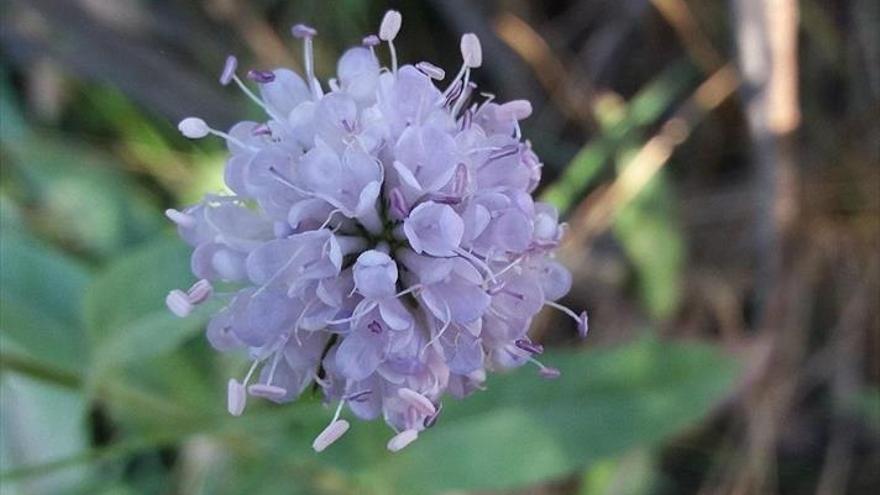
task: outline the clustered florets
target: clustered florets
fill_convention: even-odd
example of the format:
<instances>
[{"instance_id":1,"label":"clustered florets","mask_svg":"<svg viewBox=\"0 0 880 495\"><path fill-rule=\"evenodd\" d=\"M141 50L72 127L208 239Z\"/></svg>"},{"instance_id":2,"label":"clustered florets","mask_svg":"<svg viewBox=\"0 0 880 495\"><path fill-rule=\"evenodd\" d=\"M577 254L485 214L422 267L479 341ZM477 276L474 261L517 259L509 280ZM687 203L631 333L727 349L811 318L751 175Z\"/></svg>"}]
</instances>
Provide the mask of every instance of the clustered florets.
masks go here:
<instances>
[{"instance_id":1,"label":"clustered florets","mask_svg":"<svg viewBox=\"0 0 880 495\"><path fill-rule=\"evenodd\" d=\"M434 85L445 77L443 70L427 62L398 67L393 41L402 25L399 12L386 13L379 32L343 54L327 92L315 77L311 42L317 31L305 25L294 26L291 33L304 42L306 80L289 70L250 70L246 77L259 86L259 97L236 75L237 59L229 57L220 78L221 84L235 83L268 114L267 122L238 122L226 133L212 129L200 118L185 118L178 127L190 139L214 134L225 139L230 153L225 169L225 182L234 195L209 196L187 210L165 212L193 247L192 272L200 279L189 291L173 290L165 300L171 311L182 317L211 296L226 304L209 322L206 335L217 350L247 349L254 362L242 381L229 380L228 409L232 415L242 414L248 394L278 402L292 401L313 383L337 409L329 425L313 442L319 452L344 434L350 423L340 417L344 405L357 417L368 420L381 416L397 432L387 445L392 452L403 448L437 420L445 392L460 398L482 387L487 371L513 368L532 361L547 379L559 374L533 358L544 349L526 336L530 321L545 304L572 315L582 335L587 331L587 319L554 302L570 289L570 273L550 257L562 234L555 209L530 197L540 178L541 162L521 138L518 122L531 114L530 103L520 100L497 105L490 96L477 103L469 72L483 63L479 40L471 33L461 37L463 67L444 91ZM374 49L384 40L389 46L392 68L381 67ZM239 291L227 294L214 293L211 281L238 284Z\"/></svg>"}]
</instances>

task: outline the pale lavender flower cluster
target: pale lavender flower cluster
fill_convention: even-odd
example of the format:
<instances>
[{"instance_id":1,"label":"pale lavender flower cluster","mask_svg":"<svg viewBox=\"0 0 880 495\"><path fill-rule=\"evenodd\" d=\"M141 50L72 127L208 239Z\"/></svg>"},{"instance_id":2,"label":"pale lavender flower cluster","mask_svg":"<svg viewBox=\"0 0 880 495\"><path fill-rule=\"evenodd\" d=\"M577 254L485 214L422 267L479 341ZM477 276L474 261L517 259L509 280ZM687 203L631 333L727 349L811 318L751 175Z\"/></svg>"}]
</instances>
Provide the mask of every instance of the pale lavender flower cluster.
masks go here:
<instances>
[{"instance_id":1,"label":"pale lavender flower cluster","mask_svg":"<svg viewBox=\"0 0 880 495\"><path fill-rule=\"evenodd\" d=\"M540 178L541 162L521 136L518 122L531 114L531 104L522 100L500 104L477 92L469 72L483 63L479 40L471 33L461 37L462 68L442 90L434 84L444 79L444 71L428 62L399 66L393 42L401 26L401 14L392 10L385 15L378 33L341 55L335 77L323 86L314 75L312 40L317 31L305 25L293 26L292 33L304 43L305 79L288 69L248 71L246 77L258 88L255 93L237 74L237 59L229 56L219 81L236 84L268 114L265 122L239 122L226 133L209 128L201 118L185 118L178 127L185 136L198 139L211 134L225 138L230 153L225 169L225 182L234 194L211 196L184 211L167 210L183 238L194 247L191 269L200 280L189 291L173 290L166 299L169 309L183 318L208 297L221 298L226 306L211 319L206 332L212 345L220 351L246 349L253 363L243 380L229 380L228 409L234 416L242 413L248 395L278 402L292 401L313 385L337 408L329 425L312 444L319 452L343 435L350 424L340 417L346 405L352 415L367 421L381 416L396 431L387 448L401 450L437 420L445 392L460 398L483 386L487 372L533 363L544 377L554 378L559 372L536 361L543 348L526 335L531 320L544 305L556 307L574 318L582 335L587 333L587 318L554 302L570 290L570 273L551 257L563 234L554 208L530 197ZM391 68L382 67L376 52L381 40L389 45ZM231 294L214 293L211 281L231 283L242 288Z\"/></svg>"}]
</instances>

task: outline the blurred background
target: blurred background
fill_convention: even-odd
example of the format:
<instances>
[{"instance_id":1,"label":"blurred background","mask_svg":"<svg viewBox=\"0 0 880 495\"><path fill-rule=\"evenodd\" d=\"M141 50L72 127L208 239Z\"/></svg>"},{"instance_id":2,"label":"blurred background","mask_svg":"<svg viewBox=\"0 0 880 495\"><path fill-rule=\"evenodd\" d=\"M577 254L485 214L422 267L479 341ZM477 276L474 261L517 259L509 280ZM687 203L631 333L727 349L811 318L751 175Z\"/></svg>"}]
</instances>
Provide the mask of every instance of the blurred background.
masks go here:
<instances>
[{"instance_id":1,"label":"blurred background","mask_svg":"<svg viewBox=\"0 0 880 495\"><path fill-rule=\"evenodd\" d=\"M0 220L0 494L361 494L880 494L880 3L875 0L493 0L362 1L352 0L0 0ZM558 206L570 229L559 256L575 275L567 306L590 311L591 336L580 342L567 318L541 313L532 334L550 349L546 361L564 370L557 382L540 381L529 369L490 379L489 390L448 406L439 424L398 456L383 451L390 430L380 424L357 423L339 443L319 456L309 446L328 416L314 396L284 407L255 403L241 419L225 414L225 380L245 367L243 356L218 356L202 336L205 314L180 322L163 309L166 291L190 284L187 253L161 212L223 189L221 142L187 142L174 128L180 118L197 114L219 129L257 113L240 94L215 82L226 54L237 53L244 67L301 66L300 50L287 33L295 21L317 27L317 74L332 77L339 53L375 29L388 7L402 11L401 58L409 62L429 60L450 70L459 66L458 37L475 31L483 42L484 65L473 77L502 100L528 98L536 109L522 129L546 164L538 196Z\"/></svg>"}]
</instances>

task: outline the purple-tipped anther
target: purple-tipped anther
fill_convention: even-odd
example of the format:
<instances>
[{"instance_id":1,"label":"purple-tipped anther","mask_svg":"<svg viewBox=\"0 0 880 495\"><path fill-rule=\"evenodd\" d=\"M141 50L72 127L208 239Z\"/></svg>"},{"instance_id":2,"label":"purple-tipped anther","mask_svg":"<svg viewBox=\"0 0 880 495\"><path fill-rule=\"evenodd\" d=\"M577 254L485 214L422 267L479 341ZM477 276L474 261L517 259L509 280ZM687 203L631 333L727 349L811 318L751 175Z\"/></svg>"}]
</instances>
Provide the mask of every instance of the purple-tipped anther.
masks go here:
<instances>
[{"instance_id":1,"label":"purple-tipped anther","mask_svg":"<svg viewBox=\"0 0 880 495\"><path fill-rule=\"evenodd\" d=\"M555 379L561 376L561 372L557 368L547 367L546 366L539 369L539 373L541 377L550 380Z\"/></svg>"},{"instance_id":2,"label":"purple-tipped anther","mask_svg":"<svg viewBox=\"0 0 880 495\"><path fill-rule=\"evenodd\" d=\"M247 78L259 84L264 84L269 83L275 80L275 76L274 72L265 70L250 69L247 74Z\"/></svg>"},{"instance_id":3,"label":"purple-tipped anther","mask_svg":"<svg viewBox=\"0 0 880 495\"><path fill-rule=\"evenodd\" d=\"M197 305L208 299L213 294L213 286L208 280L202 279L191 286L187 293L190 304Z\"/></svg>"},{"instance_id":4,"label":"purple-tipped anther","mask_svg":"<svg viewBox=\"0 0 880 495\"><path fill-rule=\"evenodd\" d=\"M252 396L264 398L272 400L279 400L283 398L287 395L287 390L279 386L264 384L256 384L248 386L247 392Z\"/></svg>"},{"instance_id":5,"label":"purple-tipped anther","mask_svg":"<svg viewBox=\"0 0 880 495\"><path fill-rule=\"evenodd\" d=\"M543 353L544 349L542 345L538 343L535 343L525 339L519 339L515 341L516 347L532 354L539 354Z\"/></svg>"},{"instance_id":6,"label":"purple-tipped anther","mask_svg":"<svg viewBox=\"0 0 880 495\"><path fill-rule=\"evenodd\" d=\"M367 327L372 333L377 334L381 334L383 330L381 323L375 320L372 320L367 326Z\"/></svg>"},{"instance_id":7,"label":"purple-tipped anther","mask_svg":"<svg viewBox=\"0 0 880 495\"><path fill-rule=\"evenodd\" d=\"M265 123L260 123L251 130L251 134L254 136L260 136L271 135L272 131L269 125Z\"/></svg>"},{"instance_id":8,"label":"purple-tipped anther","mask_svg":"<svg viewBox=\"0 0 880 495\"><path fill-rule=\"evenodd\" d=\"M578 321L578 331L579 335L583 338L587 336L589 330L589 326L588 315L586 311L582 311L579 316Z\"/></svg>"},{"instance_id":9,"label":"purple-tipped anther","mask_svg":"<svg viewBox=\"0 0 880 495\"><path fill-rule=\"evenodd\" d=\"M409 209L407 208L406 201L403 194L399 188L392 188L389 194L389 209L393 218L397 220L403 220L409 216Z\"/></svg>"},{"instance_id":10,"label":"purple-tipped anther","mask_svg":"<svg viewBox=\"0 0 880 495\"><path fill-rule=\"evenodd\" d=\"M235 72L237 68L237 58L233 55L229 55L226 59L223 69L219 78L219 82L224 86L228 85L232 80L234 76Z\"/></svg>"},{"instance_id":11,"label":"purple-tipped anther","mask_svg":"<svg viewBox=\"0 0 880 495\"><path fill-rule=\"evenodd\" d=\"M300 39L316 37L318 33L316 29L302 23L294 25L291 29L291 33L294 37Z\"/></svg>"},{"instance_id":12,"label":"purple-tipped anther","mask_svg":"<svg viewBox=\"0 0 880 495\"><path fill-rule=\"evenodd\" d=\"M377 46L382 42L377 35L371 34L372 35L365 36L362 40L362 45L366 47L373 47Z\"/></svg>"}]
</instances>

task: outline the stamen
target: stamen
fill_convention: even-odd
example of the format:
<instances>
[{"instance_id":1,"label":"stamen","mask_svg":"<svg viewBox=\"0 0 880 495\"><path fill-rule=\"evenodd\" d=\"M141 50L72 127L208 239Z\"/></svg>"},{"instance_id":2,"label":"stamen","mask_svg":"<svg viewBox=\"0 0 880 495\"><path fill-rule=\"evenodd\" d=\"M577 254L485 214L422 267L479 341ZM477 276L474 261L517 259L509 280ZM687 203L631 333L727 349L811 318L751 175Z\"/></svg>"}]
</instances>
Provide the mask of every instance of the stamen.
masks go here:
<instances>
[{"instance_id":1,"label":"stamen","mask_svg":"<svg viewBox=\"0 0 880 495\"><path fill-rule=\"evenodd\" d=\"M274 72L270 71L262 70L252 69L247 72L247 78L257 83L262 84L268 83L274 81L276 76L275 76Z\"/></svg>"},{"instance_id":2,"label":"stamen","mask_svg":"<svg viewBox=\"0 0 880 495\"><path fill-rule=\"evenodd\" d=\"M555 379L562 375L558 369L550 367L544 367L539 370L539 374L544 378L550 380Z\"/></svg>"},{"instance_id":3,"label":"stamen","mask_svg":"<svg viewBox=\"0 0 880 495\"><path fill-rule=\"evenodd\" d=\"M165 301L168 308L172 313L181 318L188 316L193 311L193 306L186 293L178 289L176 289L169 292Z\"/></svg>"},{"instance_id":4,"label":"stamen","mask_svg":"<svg viewBox=\"0 0 880 495\"><path fill-rule=\"evenodd\" d=\"M515 341L515 345L519 348L523 350L532 354L539 354L543 353L544 348L541 344L532 342L528 340L524 339L519 339Z\"/></svg>"},{"instance_id":5,"label":"stamen","mask_svg":"<svg viewBox=\"0 0 880 495\"><path fill-rule=\"evenodd\" d=\"M203 119L195 117L187 117L180 121L178 125L178 130L186 137L190 139L200 139L205 137L210 133L210 129Z\"/></svg>"},{"instance_id":6,"label":"stamen","mask_svg":"<svg viewBox=\"0 0 880 495\"><path fill-rule=\"evenodd\" d=\"M470 68L477 68L481 66L482 62L482 51L479 39L474 33L467 33L462 36L460 44L461 53L466 66Z\"/></svg>"},{"instance_id":7,"label":"stamen","mask_svg":"<svg viewBox=\"0 0 880 495\"><path fill-rule=\"evenodd\" d=\"M396 296L393 297L398 298L402 296L413 292L422 288L423 288L423 284L416 284L412 286L394 295Z\"/></svg>"},{"instance_id":8,"label":"stamen","mask_svg":"<svg viewBox=\"0 0 880 495\"><path fill-rule=\"evenodd\" d=\"M461 131L470 129L472 125L473 113L473 109L467 109L462 115L460 127Z\"/></svg>"},{"instance_id":9,"label":"stamen","mask_svg":"<svg viewBox=\"0 0 880 495\"><path fill-rule=\"evenodd\" d=\"M266 105L264 101L249 89L237 75L233 74L232 79L244 94L258 106L262 109L275 120L279 122L284 122L285 120L276 114Z\"/></svg>"},{"instance_id":10,"label":"stamen","mask_svg":"<svg viewBox=\"0 0 880 495\"><path fill-rule=\"evenodd\" d=\"M196 223L196 219L191 215L187 214L175 209L166 209L165 212L165 216L170 220L180 227L185 228L190 228L194 227Z\"/></svg>"},{"instance_id":11,"label":"stamen","mask_svg":"<svg viewBox=\"0 0 880 495\"><path fill-rule=\"evenodd\" d=\"M490 279L494 283L498 283L495 276L488 264L471 253L460 247L454 249L455 253L470 261L479 268L486 272Z\"/></svg>"},{"instance_id":12,"label":"stamen","mask_svg":"<svg viewBox=\"0 0 880 495\"><path fill-rule=\"evenodd\" d=\"M439 416L442 411L443 406L442 402L439 403L435 413L428 417L424 418L423 424L425 428L430 428L435 425Z\"/></svg>"},{"instance_id":13,"label":"stamen","mask_svg":"<svg viewBox=\"0 0 880 495\"><path fill-rule=\"evenodd\" d=\"M452 116L457 116L462 108L470 98L477 85L469 81L470 73L470 69L465 71L463 82L463 89L461 94L456 101L451 111Z\"/></svg>"},{"instance_id":14,"label":"stamen","mask_svg":"<svg viewBox=\"0 0 880 495\"><path fill-rule=\"evenodd\" d=\"M417 69L429 77L435 80L440 80L444 79L445 75L445 71L441 68L431 63L426 61L421 61L423 62L418 62L415 66Z\"/></svg>"},{"instance_id":15,"label":"stamen","mask_svg":"<svg viewBox=\"0 0 880 495\"><path fill-rule=\"evenodd\" d=\"M318 230L322 230L328 226L330 222L334 215L335 215L342 212L338 209L334 209L329 213L327 218L326 219L318 229Z\"/></svg>"},{"instance_id":16,"label":"stamen","mask_svg":"<svg viewBox=\"0 0 880 495\"><path fill-rule=\"evenodd\" d=\"M383 331L382 325L378 321L374 320L367 325L367 327L370 331L371 332L375 334L381 334Z\"/></svg>"},{"instance_id":17,"label":"stamen","mask_svg":"<svg viewBox=\"0 0 880 495\"><path fill-rule=\"evenodd\" d=\"M379 35L379 39L388 43L392 62L392 71L395 75L398 69L397 56L393 41L399 32L402 22L402 16L398 11L392 10L388 10L385 14L380 25Z\"/></svg>"},{"instance_id":18,"label":"stamen","mask_svg":"<svg viewBox=\"0 0 880 495\"><path fill-rule=\"evenodd\" d=\"M228 383L227 409L230 414L234 416L239 416L242 414L246 404L246 398L245 387L232 377Z\"/></svg>"},{"instance_id":19,"label":"stamen","mask_svg":"<svg viewBox=\"0 0 880 495\"><path fill-rule=\"evenodd\" d=\"M586 337L589 328L588 323L588 315L586 311L582 311L579 315L567 307L550 300L544 302L544 304L559 310L574 319L577 325L578 332L581 337Z\"/></svg>"},{"instance_id":20,"label":"stamen","mask_svg":"<svg viewBox=\"0 0 880 495\"><path fill-rule=\"evenodd\" d=\"M202 279L191 286L187 293L188 299L191 304L196 305L201 303L208 299L213 294L213 286L208 280Z\"/></svg>"},{"instance_id":21,"label":"stamen","mask_svg":"<svg viewBox=\"0 0 880 495\"><path fill-rule=\"evenodd\" d=\"M273 400L279 400L283 398L287 395L287 391L285 388L278 386L266 384L255 384L249 386L247 390L250 395Z\"/></svg>"},{"instance_id":22,"label":"stamen","mask_svg":"<svg viewBox=\"0 0 880 495\"><path fill-rule=\"evenodd\" d=\"M495 283L491 284L487 287L487 295L494 296L500 294L504 289L504 282Z\"/></svg>"},{"instance_id":23,"label":"stamen","mask_svg":"<svg viewBox=\"0 0 880 495\"><path fill-rule=\"evenodd\" d=\"M463 87L461 79L465 74L468 69L467 65L463 63L459 71L455 77L447 88L442 95L445 99L447 105L456 98L459 93ZM454 92L456 96L451 96Z\"/></svg>"},{"instance_id":24,"label":"stamen","mask_svg":"<svg viewBox=\"0 0 880 495\"><path fill-rule=\"evenodd\" d=\"M438 192L431 192L424 196L424 199L437 203L449 205L456 205L461 203L462 199L460 196L453 194L449 194Z\"/></svg>"},{"instance_id":25,"label":"stamen","mask_svg":"<svg viewBox=\"0 0 880 495\"><path fill-rule=\"evenodd\" d=\"M399 188L396 187L391 189L389 196L389 208L392 218L399 220L403 220L407 218L409 214L409 210L402 192Z\"/></svg>"},{"instance_id":26,"label":"stamen","mask_svg":"<svg viewBox=\"0 0 880 495\"><path fill-rule=\"evenodd\" d=\"M265 123L261 123L252 128L251 134L254 136L271 135L272 133L271 127Z\"/></svg>"},{"instance_id":27,"label":"stamen","mask_svg":"<svg viewBox=\"0 0 880 495\"><path fill-rule=\"evenodd\" d=\"M229 55L226 59L223 70L219 78L220 85L226 86L230 83L235 72L237 68L237 58L233 55Z\"/></svg>"},{"instance_id":28,"label":"stamen","mask_svg":"<svg viewBox=\"0 0 880 495\"><path fill-rule=\"evenodd\" d=\"M407 446L418 438L418 431L414 429L409 429L399 433L390 439L387 445L387 449L392 452L398 452Z\"/></svg>"},{"instance_id":29,"label":"stamen","mask_svg":"<svg viewBox=\"0 0 880 495\"><path fill-rule=\"evenodd\" d=\"M467 191L467 188L469 184L469 173L467 167L464 163L459 163L456 168L453 183L453 193L460 198L464 196Z\"/></svg>"},{"instance_id":30,"label":"stamen","mask_svg":"<svg viewBox=\"0 0 880 495\"><path fill-rule=\"evenodd\" d=\"M374 59L378 60L375 51L375 47L380 44L380 39L375 35L372 34L367 36L362 39L362 46L369 48L370 52Z\"/></svg>"},{"instance_id":31,"label":"stamen","mask_svg":"<svg viewBox=\"0 0 880 495\"><path fill-rule=\"evenodd\" d=\"M502 147L498 150L491 152L487 160L487 163L493 161L508 157L517 154L520 150L519 144L510 144Z\"/></svg>"},{"instance_id":32,"label":"stamen","mask_svg":"<svg viewBox=\"0 0 880 495\"><path fill-rule=\"evenodd\" d=\"M241 147L254 151L258 151L256 147L251 146L232 136L227 133L210 128L202 119L195 117L189 117L182 120L178 125L179 131L186 137L192 139L199 139L203 138L209 134L217 136L232 142ZM237 77L233 76L234 80L238 81Z\"/></svg>"},{"instance_id":33,"label":"stamen","mask_svg":"<svg viewBox=\"0 0 880 495\"><path fill-rule=\"evenodd\" d=\"M314 440L312 446L315 451L320 453L340 438L350 427L349 421L344 420L336 420L330 423Z\"/></svg>"},{"instance_id":34,"label":"stamen","mask_svg":"<svg viewBox=\"0 0 880 495\"><path fill-rule=\"evenodd\" d=\"M520 256L506 266L495 274L497 278L502 275L511 269L515 267L525 259L526 259L526 256Z\"/></svg>"},{"instance_id":35,"label":"stamen","mask_svg":"<svg viewBox=\"0 0 880 495\"><path fill-rule=\"evenodd\" d=\"M499 118L516 121L523 120L530 116L532 112L532 104L527 100L516 100L501 104L497 110Z\"/></svg>"},{"instance_id":36,"label":"stamen","mask_svg":"<svg viewBox=\"0 0 880 495\"><path fill-rule=\"evenodd\" d=\"M295 38L304 40L303 48L304 52L304 61L307 83L315 98L321 97L320 83L315 79L313 39L319 33L315 29L304 24L296 24L291 29L291 33Z\"/></svg>"},{"instance_id":37,"label":"stamen","mask_svg":"<svg viewBox=\"0 0 880 495\"><path fill-rule=\"evenodd\" d=\"M463 75L466 68L464 65L459 73L456 78L444 92L442 95L444 98L444 106L448 106L459 96L462 89L462 83L460 79Z\"/></svg>"},{"instance_id":38,"label":"stamen","mask_svg":"<svg viewBox=\"0 0 880 495\"><path fill-rule=\"evenodd\" d=\"M350 402L362 402L366 401L368 397L373 393L371 389L364 390L352 393L343 397L343 400Z\"/></svg>"},{"instance_id":39,"label":"stamen","mask_svg":"<svg viewBox=\"0 0 880 495\"><path fill-rule=\"evenodd\" d=\"M426 343L420 351L421 356L429 347L440 339L445 332L451 325L451 310L448 304L444 300L445 314L445 320L443 326L439 332Z\"/></svg>"},{"instance_id":40,"label":"stamen","mask_svg":"<svg viewBox=\"0 0 880 495\"><path fill-rule=\"evenodd\" d=\"M540 376L546 379L555 379L561 376L561 372L556 368L546 366L540 362L535 359L530 357L528 361L538 366Z\"/></svg>"},{"instance_id":41,"label":"stamen","mask_svg":"<svg viewBox=\"0 0 880 495\"><path fill-rule=\"evenodd\" d=\"M402 388L398 390L398 396L420 412L427 416L431 416L437 412L436 408L432 402L425 396L408 388Z\"/></svg>"}]
</instances>

